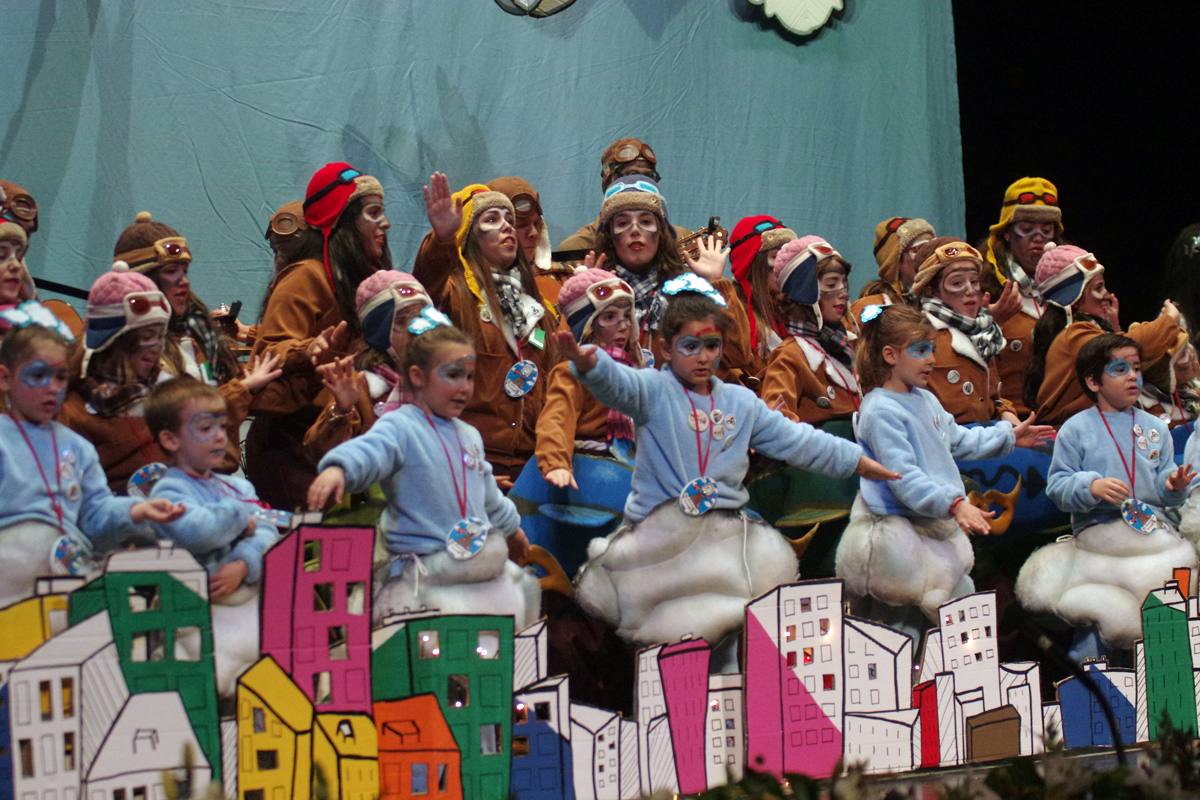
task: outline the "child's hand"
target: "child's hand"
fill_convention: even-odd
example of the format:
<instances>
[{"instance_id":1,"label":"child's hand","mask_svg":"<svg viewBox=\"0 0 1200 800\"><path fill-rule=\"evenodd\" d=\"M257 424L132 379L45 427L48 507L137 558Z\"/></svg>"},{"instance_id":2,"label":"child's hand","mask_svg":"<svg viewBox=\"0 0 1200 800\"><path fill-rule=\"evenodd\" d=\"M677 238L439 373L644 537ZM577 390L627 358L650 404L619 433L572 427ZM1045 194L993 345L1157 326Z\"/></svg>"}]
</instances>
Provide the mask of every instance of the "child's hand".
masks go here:
<instances>
[{"instance_id":1,"label":"child's hand","mask_svg":"<svg viewBox=\"0 0 1200 800\"><path fill-rule=\"evenodd\" d=\"M591 345L580 346L570 331L558 331L552 335L554 342L558 347L560 353L574 364L580 373L586 373L595 367L597 362L596 347Z\"/></svg>"},{"instance_id":2,"label":"child's hand","mask_svg":"<svg viewBox=\"0 0 1200 800\"><path fill-rule=\"evenodd\" d=\"M860 457L856 470L857 474L863 477L874 480L896 480L900 478L900 474L889 469L880 463L864 455Z\"/></svg>"},{"instance_id":3,"label":"child's hand","mask_svg":"<svg viewBox=\"0 0 1200 800\"><path fill-rule=\"evenodd\" d=\"M332 360L349 346L351 335L346 321L342 320L335 326L329 326L310 342L306 352L312 364L318 366Z\"/></svg>"},{"instance_id":4,"label":"child's hand","mask_svg":"<svg viewBox=\"0 0 1200 800\"><path fill-rule=\"evenodd\" d=\"M1121 481L1114 478L1101 478L1093 481L1089 487L1092 495L1100 501L1115 505L1118 505L1129 496L1129 488Z\"/></svg>"},{"instance_id":5,"label":"child's hand","mask_svg":"<svg viewBox=\"0 0 1200 800\"><path fill-rule=\"evenodd\" d=\"M523 565L528 558L530 544L522 529L518 528L516 532L506 538L509 554L509 559L515 563Z\"/></svg>"},{"instance_id":6,"label":"child's hand","mask_svg":"<svg viewBox=\"0 0 1200 800\"><path fill-rule=\"evenodd\" d=\"M1055 435L1055 427L1048 425L1033 425L1036 415L1032 412L1024 421L1014 425L1013 431L1016 446L1025 447L1034 447L1052 440Z\"/></svg>"},{"instance_id":7,"label":"child's hand","mask_svg":"<svg viewBox=\"0 0 1200 800\"><path fill-rule=\"evenodd\" d=\"M990 511L983 511L964 499L958 501L953 512L953 517L962 530L969 534L988 535L991 531L989 521L995 517L995 513Z\"/></svg>"},{"instance_id":8,"label":"child's hand","mask_svg":"<svg viewBox=\"0 0 1200 800\"><path fill-rule=\"evenodd\" d=\"M279 367L281 360L277 353L267 352L251 357L241 381L248 391L254 393L282 375L282 371Z\"/></svg>"},{"instance_id":9,"label":"child's hand","mask_svg":"<svg viewBox=\"0 0 1200 800\"><path fill-rule=\"evenodd\" d=\"M544 476L546 481L552 485L561 489L569 486L574 489L579 489L571 471L567 469L559 468L551 470Z\"/></svg>"},{"instance_id":10,"label":"child's hand","mask_svg":"<svg viewBox=\"0 0 1200 800\"><path fill-rule=\"evenodd\" d=\"M133 522L138 523L144 522L167 523L179 518L186 510L184 504L177 504L160 497L138 502L130 508L130 517Z\"/></svg>"},{"instance_id":11,"label":"child's hand","mask_svg":"<svg viewBox=\"0 0 1200 800\"><path fill-rule=\"evenodd\" d=\"M317 372L321 377L324 385L335 398L335 410L341 414L349 413L355 406L359 396L361 375L353 366L354 356L348 356L318 367Z\"/></svg>"},{"instance_id":12,"label":"child's hand","mask_svg":"<svg viewBox=\"0 0 1200 800\"><path fill-rule=\"evenodd\" d=\"M231 594L242 585L249 571L246 562L239 559L223 565L210 576L209 587L209 599L214 602Z\"/></svg>"},{"instance_id":13,"label":"child's hand","mask_svg":"<svg viewBox=\"0 0 1200 800\"><path fill-rule=\"evenodd\" d=\"M257 524L256 519L253 517L249 517L247 523L247 524L237 538L238 540L251 538L256 530Z\"/></svg>"},{"instance_id":14,"label":"child's hand","mask_svg":"<svg viewBox=\"0 0 1200 800\"><path fill-rule=\"evenodd\" d=\"M435 172L430 178L430 183L422 188L428 217L437 238L444 241L452 240L461 223L463 214L461 201L452 197L447 176L441 172Z\"/></svg>"},{"instance_id":15,"label":"child's hand","mask_svg":"<svg viewBox=\"0 0 1200 800\"><path fill-rule=\"evenodd\" d=\"M594 250L589 250L584 260L584 269L604 269L607 259L607 254L601 253L598 258Z\"/></svg>"},{"instance_id":16,"label":"child's hand","mask_svg":"<svg viewBox=\"0 0 1200 800\"><path fill-rule=\"evenodd\" d=\"M989 295L985 294L984 303L988 308L996 324L1002 324L1013 316L1020 310L1022 301L1017 282L1010 279L1006 284L1000 295L993 304Z\"/></svg>"},{"instance_id":17,"label":"child's hand","mask_svg":"<svg viewBox=\"0 0 1200 800\"><path fill-rule=\"evenodd\" d=\"M334 503L340 502L343 496L345 488L345 476L342 467L332 466L323 470L310 485L307 498L309 511L321 511L332 498Z\"/></svg>"},{"instance_id":18,"label":"child's hand","mask_svg":"<svg viewBox=\"0 0 1200 800\"><path fill-rule=\"evenodd\" d=\"M1197 475L1191 464L1184 464L1172 472L1169 476L1166 483L1167 489L1173 492L1183 491Z\"/></svg>"},{"instance_id":19,"label":"child's hand","mask_svg":"<svg viewBox=\"0 0 1200 800\"><path fill-rule=\"evenodd\" d=\"M712 235L699 238L699 256L695 261L684 251L683 256L691 271L710 282L715 281L723 276L727 256L730 251L730 247L722 247L722 242Z\"/></svg>"}]
</instances>

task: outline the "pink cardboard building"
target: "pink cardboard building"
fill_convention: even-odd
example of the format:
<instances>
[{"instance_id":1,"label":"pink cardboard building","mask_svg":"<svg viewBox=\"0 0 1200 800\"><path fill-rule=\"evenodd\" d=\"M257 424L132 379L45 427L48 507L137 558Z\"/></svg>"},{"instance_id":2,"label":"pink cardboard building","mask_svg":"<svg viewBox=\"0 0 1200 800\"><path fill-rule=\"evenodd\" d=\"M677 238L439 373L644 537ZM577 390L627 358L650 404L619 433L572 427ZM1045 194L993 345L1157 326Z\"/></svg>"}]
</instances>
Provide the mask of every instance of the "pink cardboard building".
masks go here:
<instances>
[{"instance_id":1,"label":"pink cardboard building","mask_svg":"<svg viewBox=\"0 0 1200 800\"><path fill-rule=\"evenodd\" d=\"M705 724L707 708L708 672L711 650L705 640L687 640L662 647L658 659L674 752L679 791L684 794L697 794L708 790L705 757Z\"/></svg>"},{"instance_id":2,"label":"pink cardboard building","mask_svg":"<svg viewBox=\"0 0 1200 800\"><path fill-rule=\"evenodd\" d=\"M370 599L374 530L365 528L305 526L288 535L269 550L265 557L261 610L261 651L273 658L311 700L317 712L336 711L371 713L370 659L371 612Z\"/></svg>"}]
</instances>

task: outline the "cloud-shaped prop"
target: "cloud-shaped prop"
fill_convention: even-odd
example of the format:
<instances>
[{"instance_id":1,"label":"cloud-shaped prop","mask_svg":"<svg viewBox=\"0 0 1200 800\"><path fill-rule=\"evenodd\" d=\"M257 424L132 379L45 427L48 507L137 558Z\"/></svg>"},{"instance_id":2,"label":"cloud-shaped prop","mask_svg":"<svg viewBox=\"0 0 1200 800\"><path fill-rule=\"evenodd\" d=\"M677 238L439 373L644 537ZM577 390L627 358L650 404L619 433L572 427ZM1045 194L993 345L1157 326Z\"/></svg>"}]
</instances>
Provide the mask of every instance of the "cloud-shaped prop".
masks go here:
<instances>
[{"instance_id":1,"label":"cloud-shaped prop","mask_svg":"<svg viewBox=\"0 0 1200 800\"><path fill-rule=\"evenodd\" d=\"M749 0L753 4L762 6L767 17L774 18L789 32L803 36L811 34L827 23L833 13L843 9L843 0Z\"/></svg>"}]
</instances>

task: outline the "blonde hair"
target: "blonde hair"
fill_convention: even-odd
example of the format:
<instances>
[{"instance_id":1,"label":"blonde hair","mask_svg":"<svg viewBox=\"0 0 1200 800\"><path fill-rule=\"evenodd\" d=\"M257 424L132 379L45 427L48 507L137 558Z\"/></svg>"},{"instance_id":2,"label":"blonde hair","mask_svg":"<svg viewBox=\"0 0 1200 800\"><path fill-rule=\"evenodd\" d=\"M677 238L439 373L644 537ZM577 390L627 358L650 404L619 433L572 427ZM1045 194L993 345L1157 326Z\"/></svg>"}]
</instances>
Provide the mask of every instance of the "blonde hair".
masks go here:
<instances>
[{"instance_id":1,"label":"blonde hair","mask_svg":"<svg viewBox=\"0 0 1200 800\"><path fill-rule=\"evenodd\" d=\"M893 304L884 307L877 317L860 325L860 337L855 357L855 366L863 393L880 386L891 376L892 367L883 358L883 348L889 346L901 348L918 339L932 336L935 330L922 313L906 305Z\"/></svg>"}]
</instances>

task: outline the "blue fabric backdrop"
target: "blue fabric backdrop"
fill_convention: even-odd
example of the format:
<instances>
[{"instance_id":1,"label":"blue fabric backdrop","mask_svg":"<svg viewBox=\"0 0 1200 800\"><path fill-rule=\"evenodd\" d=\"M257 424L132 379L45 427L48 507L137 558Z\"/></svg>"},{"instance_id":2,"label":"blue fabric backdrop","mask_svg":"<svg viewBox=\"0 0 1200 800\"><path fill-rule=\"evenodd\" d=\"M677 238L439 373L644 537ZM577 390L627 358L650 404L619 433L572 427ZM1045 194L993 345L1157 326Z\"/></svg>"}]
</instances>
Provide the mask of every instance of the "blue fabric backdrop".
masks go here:
<instances>
[{"instance_id":1,"label":"blue fabric backdrop","mask_svg":"<svg viewBox=\"0 0 1200 800\"><path fill-rule=\"evenodd\" d=\"M695 228L717 213L728 227L748 213L774 213L798 231L824 233L855 265L854 286L874 275L870 236L877 221L893 213L924 216L945 232L962 232L964 212L951 0L847 0L845 12L808 40L785 37L745 0L581 0L561 14L542 20L509 16L489 0L256 0L252 3L229 0L30 0L6 9L0 35L8 75L0 99L0 175L27 185L42 205L42 220L28 259L34 274L85 287L109 265L115 236L140 208L177 227L193 243L196 290L210 304L242 298L253 316L272 267L262 233L271 209L301 195L314 167L343 158L380 178L388 194L392 252L398 266L407 266L427 225L419 188L433 169L445 170L455 186L510 173L525 176L540 190L554 242L595 216L599 203L598 155L610 140L630 134L648 139L658 154L672 221Z\"/></svg>"}]
</instances>

